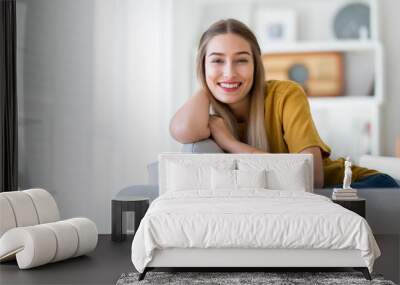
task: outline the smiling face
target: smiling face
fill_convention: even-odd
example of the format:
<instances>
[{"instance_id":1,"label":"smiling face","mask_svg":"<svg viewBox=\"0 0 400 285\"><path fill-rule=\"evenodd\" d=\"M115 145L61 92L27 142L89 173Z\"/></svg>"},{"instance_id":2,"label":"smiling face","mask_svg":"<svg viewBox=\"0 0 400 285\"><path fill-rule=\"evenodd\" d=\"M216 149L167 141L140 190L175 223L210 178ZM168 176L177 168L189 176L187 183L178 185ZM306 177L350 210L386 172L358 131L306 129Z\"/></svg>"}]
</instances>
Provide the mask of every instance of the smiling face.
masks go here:
<instances>
[{"instance_id":1,"label":"smiling face","mask_svg":"<svg viewBox=\"0 0 400 285\"><path fill-rule=\"evenodd\" d=\"M250 44L244 38L232 33L227 33L214 36L209 42L207 46L205 58L205 74L207 86L215 98L219 101L232 106L244 101L251 88L253 84L254 70L254 62Z\"/></svg>"}]
</instances>

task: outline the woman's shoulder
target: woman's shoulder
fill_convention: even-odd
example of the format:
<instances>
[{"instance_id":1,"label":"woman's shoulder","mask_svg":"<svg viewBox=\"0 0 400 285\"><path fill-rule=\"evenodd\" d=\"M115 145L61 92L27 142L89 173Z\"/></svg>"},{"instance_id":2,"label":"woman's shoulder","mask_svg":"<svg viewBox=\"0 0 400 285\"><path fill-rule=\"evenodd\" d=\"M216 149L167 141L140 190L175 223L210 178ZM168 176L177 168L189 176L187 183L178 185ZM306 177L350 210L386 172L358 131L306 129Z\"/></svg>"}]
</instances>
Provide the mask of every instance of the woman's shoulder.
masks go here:
<instances>
[{"instance_id":1,"label":"woman's shoulder","mask_svg":"<svg viewBox=\"0 0 400 285\"><path fill-rule=\"evenodd\" d=\"M289 80L269 80L265 82L266 90L267 94L274 93L287 93L288 91L295 90L300 90L302 91L303 89L299 83Z\"/></svg>"},{"instance_id":2,"label":"woman's shoulder","mask_svg":"<svg viewBox=\"0 0 400 285\"><path fill-rule=\"evenodd\" d=\"M302 98L306 98L304 91L300 84L293 81L287 80L269 80L265 82L266 101L267 100L280 101L284 101L288 99Z\"/></svg>"}]
</instances>

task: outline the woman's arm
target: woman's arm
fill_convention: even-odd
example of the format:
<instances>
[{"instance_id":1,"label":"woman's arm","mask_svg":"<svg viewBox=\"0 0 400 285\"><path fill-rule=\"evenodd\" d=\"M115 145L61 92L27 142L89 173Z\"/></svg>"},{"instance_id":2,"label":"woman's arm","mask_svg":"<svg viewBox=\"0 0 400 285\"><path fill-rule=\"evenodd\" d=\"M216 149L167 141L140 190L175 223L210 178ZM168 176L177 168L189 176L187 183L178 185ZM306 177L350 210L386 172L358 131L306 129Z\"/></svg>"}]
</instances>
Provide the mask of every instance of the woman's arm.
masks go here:
<instances>
[{"instance_id":1,"label":"woman's arm","mask_svg":"<svg viewBox=\"0 0 400 285\"><path fill-rule=\"evenodd\" d=\"M189 99L184 105L180 107L171 120L170 125L170 132L174 139L182 143L191 143L205 139L209 137L211 133L208 125L209 117L209 111L210 101L207 92L204 90L199 90L196 94Z\"/></svg>"},{"instance_id":2,"label":"woman's arm","mask_svg":"<svg viewBox=\"0 0 400 285\"><path fill-rule=\"evenodd\" d=\"M313 154L314 174L314 186L317 188L322 188L324 183L323 164L322 157L327 157L330 153L330 148L324 143L320 137L313 121L308 100L304 91L299 84L291 82L285 82L285 89L282 89L280 94L282 102L282 122L284 139L290 153L309 153Z\"/></svg>"},{"instance_id":3,"label":"woman's arm","mask_svg":"<svg viewBox=\"0 0 400 285\"><path fill-rule=\"evenodd\" d=\"M211 134L216 143L225 151L229 153L266 153L254 147L239 141L235 138L228 128L225 122L221 117L215 116L210 116L209 123Z\"/></svg>"},{"instance_id":4,"label":"woman's arm","mask_svg":"<svg viewBox=\"0 0 400 285\"><path fill-rule=\"evenodd\" d=\"M223 119L217 116L210 116L209 125L210 125L211 133L213 138L220 147L225 151L229 153L266 153L254 147L236 140L229 130L225 123ZM320 147L316 146L314 147L309 147L304 149L299 153L307 153L313 155L314 175L314 188L322 188L324 184L324 180L323 165L322 156Z\"/></svg>"},{"instance_id":5,"label":"woman's arm","mask_svg":"<svg viewBox=\"0 0 400 285\"><path fill-rule=\"evenodd\" d=\"M314 176L314 188L323 188L324 182L323 163L322 158L321 151L319 147L308 147L299 153L313 154ZM225 149L227 151L231 153L266 153L256 148L241 142L237 141L230 141Z\"/></svg>"},{"instance_id":6,"label":"woman's arm","mask_svg":"<svg viewBox=\"0 0 400 285\"><path fill-rule=\"evenodd\" d=\"M300 152L301 153L313 154L314 176L314 187L317 188L323 188L324 182L323 163L321 151L320 147L315 146L317 147L311 147L307 148Z\"/></svg>"},{"instance_id":7,"label":"woman's arm","mask_svg":"<svg viewBox=\"0 0 400 285\"><path fill-rule=\"evenodd\" d=\"M242 142L236 141L237 142L233 142L227 147L230 148L225 151L228 151L230 153L248 153L252 154L259 153L266 153L266 152Z\"/></svg>"}]
</instances>

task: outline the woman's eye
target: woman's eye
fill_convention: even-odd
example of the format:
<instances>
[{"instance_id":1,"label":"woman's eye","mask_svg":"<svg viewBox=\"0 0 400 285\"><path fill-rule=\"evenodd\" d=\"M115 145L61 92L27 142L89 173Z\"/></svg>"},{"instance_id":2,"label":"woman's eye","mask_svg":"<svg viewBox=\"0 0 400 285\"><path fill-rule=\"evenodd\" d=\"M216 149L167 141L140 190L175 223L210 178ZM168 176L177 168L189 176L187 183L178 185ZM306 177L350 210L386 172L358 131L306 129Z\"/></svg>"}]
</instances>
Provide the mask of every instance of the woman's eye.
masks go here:
<instances>
[{"instance_id":1,"label":"woman's eye","mask_svg":"<svg viewBox=\"0 0 400 285\"><path fill-rule=\"evenodd\" d=\"M222 59L214 59L210 61L212 62L210 63L223 64L224 62L224 60ZM242 58L244 59L239 59L235 61L238 63L248 63L249 61L248 59Z\"/></svg>"}]
</instances>

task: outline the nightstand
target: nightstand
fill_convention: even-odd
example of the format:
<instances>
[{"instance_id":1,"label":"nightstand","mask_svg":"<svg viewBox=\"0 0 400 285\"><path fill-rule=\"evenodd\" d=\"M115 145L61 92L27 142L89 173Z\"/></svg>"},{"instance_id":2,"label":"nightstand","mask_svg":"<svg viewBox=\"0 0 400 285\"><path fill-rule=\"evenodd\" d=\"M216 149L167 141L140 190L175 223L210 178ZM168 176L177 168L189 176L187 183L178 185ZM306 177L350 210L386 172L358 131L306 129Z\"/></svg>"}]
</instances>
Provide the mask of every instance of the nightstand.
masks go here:
<instances>
[{"instance_id":1,"label":"nightstand","mask_svg":"<svg viewBox=\"0 0 400 285\"><path fill-rule=\"evenodd\" d=\"M333 202L338 204L347 209L352 211L356 213L364 218L366 217L366 199L362 198L357 198L359 199L349 200L344 200L332 199Z\"/></svg>"},{"instance_id":2,"label":"nightstand","mask_svg":"<svg viewBox=\"0 0 400 285\"><path fill-rule=\"evenodd\" d=\"M146 197L118 195L112 199L112 241L122 241L126 239L126 235L123 230L123 212L131 211L135 212L135 231L138 229L139 225L147 210L149 206L149 201L150 199Z\"/></svg>"}]
</instances>

